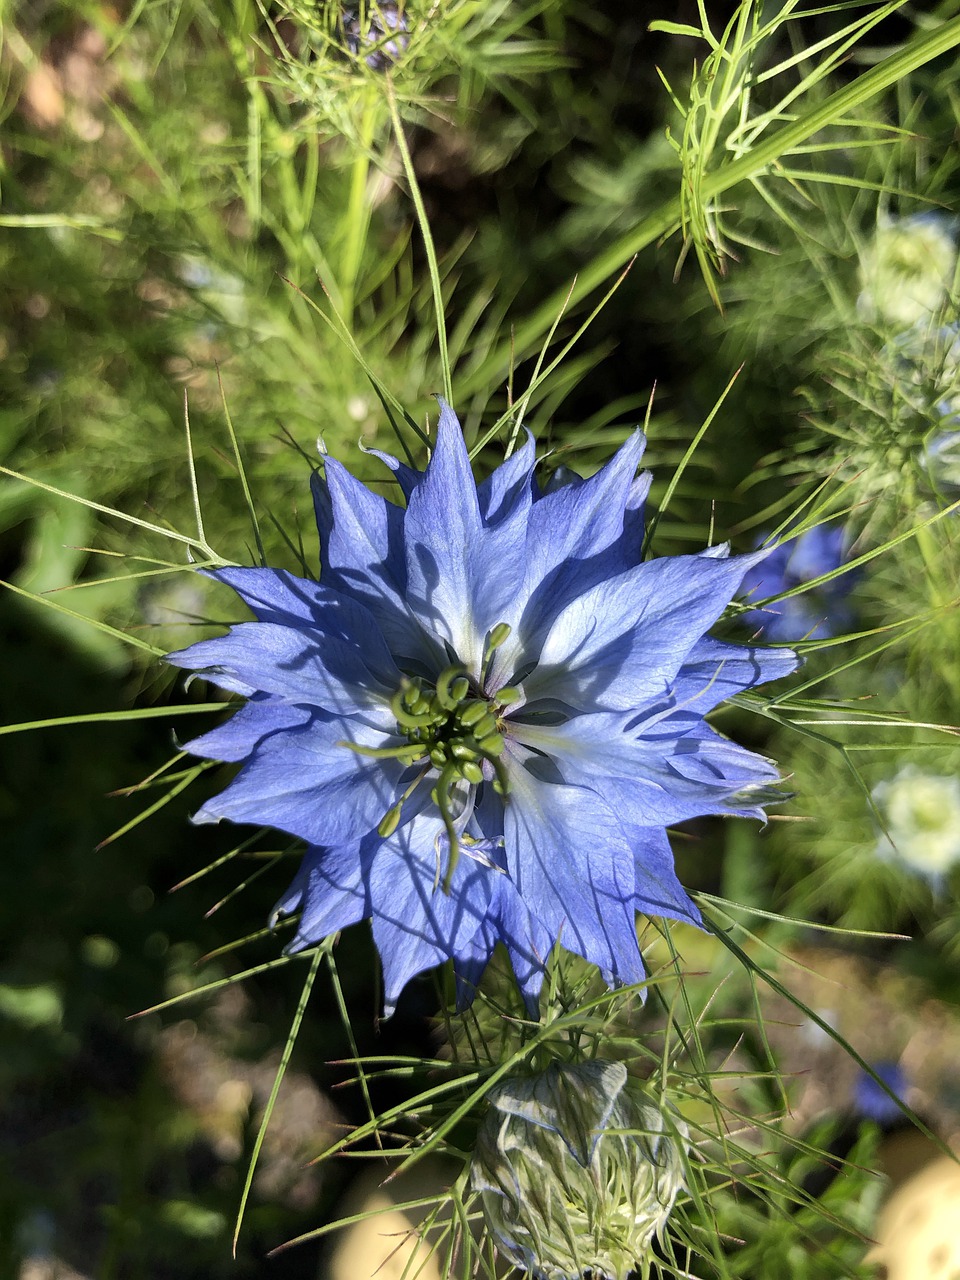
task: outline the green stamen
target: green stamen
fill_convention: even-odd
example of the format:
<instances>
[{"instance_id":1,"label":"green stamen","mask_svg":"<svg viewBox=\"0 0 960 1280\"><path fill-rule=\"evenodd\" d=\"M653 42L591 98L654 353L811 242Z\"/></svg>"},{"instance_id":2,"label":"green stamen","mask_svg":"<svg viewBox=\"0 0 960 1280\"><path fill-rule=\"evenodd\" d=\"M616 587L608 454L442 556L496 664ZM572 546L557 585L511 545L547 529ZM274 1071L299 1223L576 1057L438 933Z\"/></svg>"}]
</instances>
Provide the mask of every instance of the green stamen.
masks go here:
<instances>
[{"instance_id":1,"label":"green stamen","mask_svg":"<svg viewBox=\"0 0 960 1280\"><path fill-rule=\"evenodd\" d=\"M511 626L505 622L501 622L491 629L487 637L485 649L488 655L491 654L504 643L509 636L512 630Z\"/></svg>"},{"instance_id":2,"label":"green stamen","mask_svg":"<svg viewBox=\"0 0 960 1280\"><path fill-rule=\"evenodd\" d=\"M419 677L405 678L389 702L396 719L398 736L407 740L394 748L367 748L345 742L358 753L376 758L394 758L406 766L422 762L423 768L397 803L386 812L377 829L384 839L395 833L402 819L402 806L431 769L438 771L431 793L443 822L450 852L442 880L443 892L448 893L459 858L461 845L471 842L466 833L458 835L468 797L464 787L478 787L493 774L492 785L499 795L507 796L508 776L500 757L505 747L499 712L522 697L519 690L507 685L492 698L486 697L460 664L451 664L439 674L433 687ZM489 631L484 648L484 664L510 634L509 624L500 623ZM438 864L436 887L441 885L441 870Z\"/></svg>"},{"instance_id":3,"label":"green stamen","mask_svg":"<svg viewBox=\"0 0 960 1280\"><path fill-rule=\"evenodd\" d=\"M396 830L399 824L402 810L402 803L398 803L388 811L378 825L377 829L378 833L381 837L386 838L393 834Z\"/></svg>"},{"instance_id":4,"label":"green stamen","mask_svg":"<svg viewBox=\"0 0 960 1280\"><path fill-rule=\"evenodd\" d=\"M488 704L484 701L470 701L461 712L458 718L461 724L467 727L471 727L475 725L488 714Z\"/></svg>"},{"instance_id":5,"label":"green stamen","mask_svg":"<svg viewBox=\"0 0 960 1280\"><path fill-rule=\"evenodd\" d=\"M406 765L412 764L423 757L426 749L413 743L392 747L374 748L346 740L339 740L336 745L347 748L362 756L375 759L397 759Z\"/></svg>"}]
</instances>

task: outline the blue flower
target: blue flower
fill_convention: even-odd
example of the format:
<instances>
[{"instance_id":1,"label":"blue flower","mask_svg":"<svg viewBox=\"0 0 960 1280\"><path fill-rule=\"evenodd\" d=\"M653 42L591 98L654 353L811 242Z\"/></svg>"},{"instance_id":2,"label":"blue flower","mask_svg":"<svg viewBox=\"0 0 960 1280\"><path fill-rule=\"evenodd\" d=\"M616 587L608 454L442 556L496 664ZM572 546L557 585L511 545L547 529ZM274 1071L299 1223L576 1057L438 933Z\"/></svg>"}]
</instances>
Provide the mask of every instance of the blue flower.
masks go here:
<instances>
[{"instance_id":1,"label":"blue flower","mask_svg":"<svg viewBox=\"0 0 960 1280\"><path fill-rule=\"evenodd\" d=\"M293 951L368 917L382 959L387 1011L411 977L450 958L466 1001L498 941L505 944L529 1008L535 1009L545 962L556 941L597 964L609 985L640 982L645 976L635 928L635 912L698 922L698 911L677 880L665 827L704 814L756 815L778 775L771 763L717 734L702 718L728 696L793 670L794 655L725 644L706 635L762 552L733 559L724 548L640 562L643 510L650 476L635 474L645 440L638 431L600 472L542 493L535 479L532 439L477 486L456 416L442 401L435 449L424 473L383 455L407 501L405 509L370 491L332 458L313 479L323 570L320 584L267 568L225 568L212 575L237 591L256 618L168 658L248 700L228 722L188 744L188 751L243 766L230 786L202 807L196 819L270 825L305 840L309 847L295 882L277 906L277 915L301 912Z\"/></svg>"},{"instance_id":2,"label":"blue flower","mask_svg":"<svg viewBox=\"0 0 960 1280\"><path fill-rule=\"evenodd\" d=\"M743 577L742 594L753 602L775 597L820 577L838 568L846 560L847 532L839 525L820 525L797 537L778 544L765 560L750 567ZM828 637L847 629L854 616L846 598L852 575L846 574L807 592L776 601L762 608L748 610L743 616L744 621L767 640L785 642Z\"/></svg>"},{"instance_id":3,"label":"blue flower","mask_svg":"<svg viewBox=\"0 0 960 1280\"><path fill-rule=\"evenodd\" d=\"M861 1069L855 1082L854 1109L859 1116L885 1126L890 1126L903 1119L903 1112L873 1078ZM906 1074L897 1062L882 1060L872 1063L874 1072L893 1092L902 1097L908 1086Z\"/></svg>"}]
</instances>

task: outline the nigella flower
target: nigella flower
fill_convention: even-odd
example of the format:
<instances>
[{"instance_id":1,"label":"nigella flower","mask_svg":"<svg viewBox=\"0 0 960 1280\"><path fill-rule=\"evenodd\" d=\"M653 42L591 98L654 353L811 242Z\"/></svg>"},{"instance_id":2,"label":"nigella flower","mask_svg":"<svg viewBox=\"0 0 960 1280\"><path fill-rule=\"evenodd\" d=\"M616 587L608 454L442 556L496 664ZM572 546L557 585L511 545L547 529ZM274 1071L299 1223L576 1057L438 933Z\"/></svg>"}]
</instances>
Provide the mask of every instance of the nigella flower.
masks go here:
<instances>
[{"instance_id":1,"label":"nigella flower","mask_svg":"<svg viewBox=\"0 0 960 1280\"><path fill-rule=\"evenodd\" d=\"M928 323L944 305L953 282L957 261L957 249L954 220L934 211L881 221L873 240L861 255L860 269L862 290L858 298L858 308L865 318L896 327Z\"/></svg>"},{"instance_id":2,"label":"nigella flower","mask_svg":"<svg viewBox=\"0 0 960 1280\"><path fill-rule=\"evenodd\" d=\"M886 827L877 844L877 854L924 878L936 892L942 889L945 877L960 861L960 777L927 773L907 764L892 778L880 783L873 789L872 796Z\"/></svg>"},{"instance_id":3,"label":"nigella flower","mask_svg":"<svg viewBox=\"0 0 960 1280\"><path fill-rule=\"evenodd\" d=\"M848 536L842 526L825 524L779 544L766 559L751 566L744 575L741 594L752 602L768 599L815 580L839 567L846 558ZM848 629L854 617L847 596L852 575L848 573L810 590L746 612L742 620L768 640L785 642L828 637Z\"/></svg>"},{"instance_id":4,"label":"nigella flower","mask_svg":"<svg viewBox=\"0 0 960 1280\"><path fill-rule=\"evenodd\" d=\"M676 879L666 826L703 814L757 815L778 775L772 764L717 734L702 718L726 697L794 669L794 655L726 644L706 636L761 553L733 559L720 549L641 562L642 512L650 477L635 475L645 439L638 431L597 475L542 492L535 479L532 439L478 487L454 412L442 402L435 449L424 473L383 455L407 500L405 509L370 491L332 458L313 479L323 566L319 583L267 568L226 568L212 575L238 592L256 618L168 658L248 700L227 723L187 745L194 754L244 765L228 789L204 805L196 819L270 825L306 840L309 851L277 914L301 913L292 950L308 946L354 922L370 917L384 968L388 1011L410 977L451 958L466 999L498 941L505 944L527 1003L534 1009L547 955L557 941L596 964L609 984L636 983L644 978L634 912L698 922L697 909Z\"/></svg>"}]
</instances>

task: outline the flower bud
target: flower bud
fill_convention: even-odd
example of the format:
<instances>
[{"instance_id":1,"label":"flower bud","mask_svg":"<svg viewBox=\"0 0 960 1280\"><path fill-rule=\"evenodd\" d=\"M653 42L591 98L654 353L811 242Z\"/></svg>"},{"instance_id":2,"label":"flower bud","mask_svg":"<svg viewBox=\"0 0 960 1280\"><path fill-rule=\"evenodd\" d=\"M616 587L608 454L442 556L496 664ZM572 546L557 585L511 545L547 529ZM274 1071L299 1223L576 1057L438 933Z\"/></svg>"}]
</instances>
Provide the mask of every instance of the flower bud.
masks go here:
<instances>
[{"instance_id":1,"label":"flower bud","mask_svg":"<svg viewBox=\"0 0 960 1280\"><path fill-rule=\"evenodd\" d=\"M489 1110L479 1131L471 1173L473 1187L480 1192L486 1223L499 1248L516 1265L545 1280L580 1280L584 1273L624 1280L648 1251L653 1236L662 1230L683 1182L683 1124L677 1119L666 1122L661 1108L636 1096L623 1063L594 1061L574 1065L554 1063L542 1074L531 1078L507 1080L489 1093Z\"/></svg>"},{"instance_id":2,"label":"flower bud","mask_svg":"<svg viewBox=\"0 0 960 1280\"><path fill-rule=\"evenodd\" d=\"M935 889L940 887L946 874L960 862L960 780L955 776L929 774L907 764L894 777L875 786L871 794L886 827L877 844L878 854L925 878Z\"/></svg>"},{"instance_id":3,"label":"flower bud","mask_svg":"<svg viewBox=\"0 0 960 1280\"><path fill-rule=\"evenodd\" d=\"M938 213L924 213L881 223L870 246L863 253L861 259L861 291L857 306L866 319L900 328L929 321L946 300L953 280L957 259L957 249L951 222Z\"/></svg>"}]
</instances>

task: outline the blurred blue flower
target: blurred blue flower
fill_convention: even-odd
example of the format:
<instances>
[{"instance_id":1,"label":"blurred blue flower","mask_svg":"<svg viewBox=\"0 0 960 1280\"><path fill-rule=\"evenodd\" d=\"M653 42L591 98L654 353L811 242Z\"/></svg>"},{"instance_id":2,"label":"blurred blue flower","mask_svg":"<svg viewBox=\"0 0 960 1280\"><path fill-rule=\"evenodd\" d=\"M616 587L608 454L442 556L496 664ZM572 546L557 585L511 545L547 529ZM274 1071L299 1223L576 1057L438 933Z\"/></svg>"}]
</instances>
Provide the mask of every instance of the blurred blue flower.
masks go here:
<instances>
[{"instance_id":1,"label":"blurred blue flower","mask_svg":"<svg viewBox=\"0 0 960 1280\"><path fill-rule=\"evenodd\" d=\"M313 479L324 575L321 584L271 569L225 568L212 575L238 592L257 618L168 658L248 700L231 720L187 745L198 756L244 763L235 780L196 817L273 826L306 840L309 852L276 914L301 913L293 951L368 917L383 962L387 1011L412 976L451 958L466 1001L498 941L505 944L527 1003L534 1010L545 963L556 940L596 964L609 984L640 982L644 976L634 912L698 922L698 910L676 879L666 826L711 813L759 816L779 775L771 763L715 733L702 717L730 695L793 670L795 655L726 644L705 636L762 552L731 559L725 548L640 562L643 510L650 476L635 474L645 441L637 431L599 473L542 493L535 479L532 439L477 486L457 419L442 401L435 448L424 473L379 453L407 498L405 509L370 491L332 458Z\"/></svg>"},{"instance_id":2,"label":"blurred blue flower","mask_svg":"<svg viewBox=\"0 0 960 1280\"><path fill-rule=\"evenodd\" d=\"M744 576L740 594L753 602L778 596L835 570L844 562L847 548L847 533L841 526L824 524L776 546L766 559L750 567ZM759 609L750 609L742 616L745 622L769 641L788 642L829 637L848 628L854 618L847 597L852 575L848 573L806 592L776 601Z\"/></svg>"},{"instance_id":3,"label":"blurred blue flower","mask_svg":"<svg viewBox=\"0 0 960 1280\"><path fill-rule=\"evenodd\" d=\"M409 40L407 23L400 4L395 0L379 0L379 3L367 3L365 7L366 29L363 24L363 7L351 6L343 8L341 17L345 44L354 57L359 56L362 50L367 49L364 60L372 70L383 71L398 60L407 47Z\"/></svg>"},{"instance_id":4,"label":"blurred blue flower","mask_svg":"<svg viewBox=\"0 0 960 1280\"><path fill-rule=\"evenodd\" d=\"M854 1105L858 1115L884 1126L892 1125L903 1118L903 1112L874 1079L861 1069L855 1082ZM875 1073L893 1092L902 1097L908 1085L905 1073L897 1063L889 1060L882 1060L871 1064Z\"/></svg>"}]
</instances>

